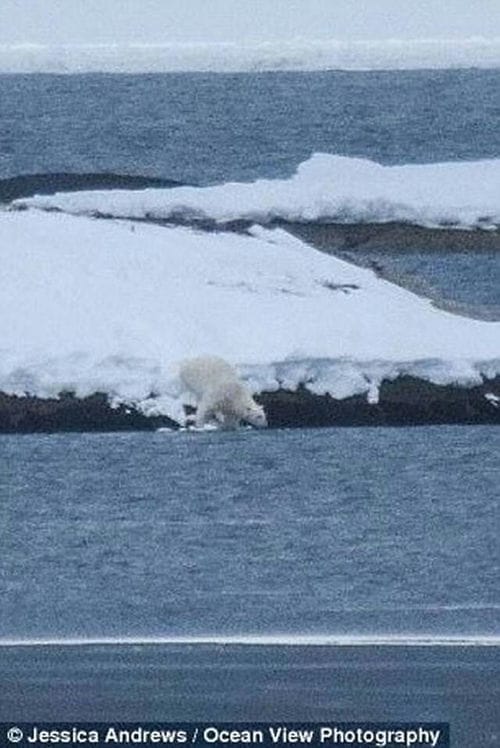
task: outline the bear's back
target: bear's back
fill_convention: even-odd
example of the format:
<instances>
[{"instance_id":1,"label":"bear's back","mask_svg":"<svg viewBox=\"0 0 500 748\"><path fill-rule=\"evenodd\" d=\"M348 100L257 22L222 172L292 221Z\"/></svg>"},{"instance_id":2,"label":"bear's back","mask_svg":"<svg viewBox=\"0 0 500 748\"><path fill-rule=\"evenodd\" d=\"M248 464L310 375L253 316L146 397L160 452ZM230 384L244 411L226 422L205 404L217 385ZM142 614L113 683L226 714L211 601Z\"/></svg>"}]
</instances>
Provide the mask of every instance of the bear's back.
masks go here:
<instances>
[{"instance_id":1,"label":"bear's back","mask_svg":"<svg viewBox=\"0 0 500 748\"><path fill-rule=\"evenodd\" d=\"M181 362L179 372L180 379L186 387L199 397L202 397L205 392L210 389L216 388L224 382L231 383L238 382L238 378L236 370L227 362L223 359L215 356L201 356Z\"/></svg>"}]
</instances>

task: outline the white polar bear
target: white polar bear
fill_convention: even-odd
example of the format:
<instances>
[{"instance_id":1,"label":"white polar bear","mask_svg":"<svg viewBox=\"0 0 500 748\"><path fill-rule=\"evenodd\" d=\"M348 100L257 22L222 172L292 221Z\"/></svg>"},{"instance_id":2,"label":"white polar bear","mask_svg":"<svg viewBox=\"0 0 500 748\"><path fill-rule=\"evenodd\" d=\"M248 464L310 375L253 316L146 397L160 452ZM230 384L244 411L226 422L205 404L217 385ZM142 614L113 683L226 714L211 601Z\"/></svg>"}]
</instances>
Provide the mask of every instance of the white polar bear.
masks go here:
<instances>
[{"instance_id":1,"label":"white polar bear","mask_svg":"<svg viewBox=\"0 0 500 748\"><path fill-rule=\"evenodd\" d=\"M183 384L197 399L196 426L201 428L211 420L215 419L226 429L234 429L243 421L257 427L267 427L267 422L264 409L256 403L247 387L239 380L236 370L223 359L215 356L202 356L181 362L179 372L180 379Z\"/></svg>"}]
</instances>

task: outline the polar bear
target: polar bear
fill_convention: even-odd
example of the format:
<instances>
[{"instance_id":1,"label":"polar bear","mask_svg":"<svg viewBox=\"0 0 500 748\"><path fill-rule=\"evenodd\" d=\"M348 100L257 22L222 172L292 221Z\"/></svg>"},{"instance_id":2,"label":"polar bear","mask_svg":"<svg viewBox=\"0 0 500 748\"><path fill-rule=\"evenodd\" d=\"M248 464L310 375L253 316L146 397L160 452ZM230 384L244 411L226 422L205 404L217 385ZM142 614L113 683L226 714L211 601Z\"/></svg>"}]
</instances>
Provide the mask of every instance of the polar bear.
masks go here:
<instances>
[{"instance_id":1,"label":"polar bear","mask_svg":"<svg viewBox=\"0 0 500 748\"><path fill-rule=\"evenodd\" d=\"M267 427L267 422L264 409L256 403L247 387L239 380L236 370L227 362L223 359L215 356L202 356L182 361L179 370L180 379L183 384L197 399L196 427L202 427L211 420L215 419L226 429L235 429L242 421L257 427Z\"/></svg>"}]
</instances>

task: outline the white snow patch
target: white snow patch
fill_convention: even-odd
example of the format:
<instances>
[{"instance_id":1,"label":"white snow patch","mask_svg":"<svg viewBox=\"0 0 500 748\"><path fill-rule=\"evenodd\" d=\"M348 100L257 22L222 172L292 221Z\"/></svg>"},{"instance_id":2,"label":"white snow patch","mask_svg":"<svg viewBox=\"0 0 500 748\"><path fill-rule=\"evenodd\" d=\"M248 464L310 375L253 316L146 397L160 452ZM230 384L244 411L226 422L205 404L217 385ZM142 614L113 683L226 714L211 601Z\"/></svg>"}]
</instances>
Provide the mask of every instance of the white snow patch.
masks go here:
<instances>
[{"instance_id":1,"label":"white snow patch","mask_svg":"<svg viewBox=\"0 0 500 748\"><path fill-rule=\"evenodd\" d=\"M184 228L166 228L138 223L132 233L131 222L93 219L33 210L0 214L0 392L54 396L67 389L82 397L97 391L108 393L113 404L123 403L140 407L145 413L166 414L183 423L183 403L188 401L177 376L177 362L195 355L217 354L237 366L253 392L304 385L313 392L341 398L364 393L375 403L381 381L406 373L436 382L472 386L500 372L500 323L472 320L437 309L430 301L381 279L371 272L315 250L283 231L259 229L250 237L227 233L203 233ZM351 285L347 293L324 285L325 278L334 285Z\"/></svg>"},{"instance_id":2,"label":"white snow patch","mask_svg":"<svg viewBox=\"0 0 500 748\"><path fill-rule=\"evenodd\" d=\"M493 393L486 393L484 397L489 402L496 408L500 407L500 397L499 397Z\"/></svg>"},{"instance_id":3,"label":"white snow patch","mask_svg":"<svg viewBox=\"0 0 500 748\"><path fill-rule=\"evenodd\" d=\"M259 180L251 183L228 183L207 187L182 187L170 189L87 191L49 195L17 200L14 205L20 207L29 206L86 215L102 214L115 217L175 220L211 220L221 224L239 219L266 225L275 218L293 222L382 223L394 221L438 228L479 228L489 230L500 227L500 159L477 161L385 166L370 160L317 153L301 164L290 179Z\"/></svg>"}]
</instances>

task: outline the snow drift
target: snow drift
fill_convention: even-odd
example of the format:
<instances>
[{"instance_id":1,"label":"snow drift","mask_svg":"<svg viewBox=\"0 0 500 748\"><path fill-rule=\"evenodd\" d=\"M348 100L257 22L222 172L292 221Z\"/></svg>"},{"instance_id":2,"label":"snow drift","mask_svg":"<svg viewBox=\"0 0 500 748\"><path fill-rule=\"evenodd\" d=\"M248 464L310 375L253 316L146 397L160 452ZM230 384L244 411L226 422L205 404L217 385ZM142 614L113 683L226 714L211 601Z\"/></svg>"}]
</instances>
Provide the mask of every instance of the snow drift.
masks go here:
<instances>
[{"instance_id":1,"label":"snow drift","mask_svg":"<svg viewBox=\"0 0 500 748\"><path fill-rule=\"evenodd\" d=\"M185 228L167 228L124 221L99 220L32 211L0 212L0 248L2 271L0 278L0 392L48 397L68 389L81 396L106 391L114 402L132 403L147 413L163 413L181 422L184 397L175 371L178 360L206 353L218 355L237 365L253 391L282 387L295 388L302 382L315 393L329 393L339 398L362 392L374 403L379 382L405 371L435 382L472 386L500 371L500 323L473 321L435 308L432 303L375 276L372 272L318 252L283 231L255 227L250 236L198 232Z\"/></svg>"},{"instance_id":2,"label":"snow drift","mask_svg":"<svg viewBox=\"0 0 500 748\"><path fill-rule=\"evenodd\" d=\"M377 223L398 222L436 228L496 229L500 224L500 159L464 162L385 166L370 160L317 153L299 166L295 175L288 179L259 180L251 183L228 183L207 187L185 187L162 189L89 191L41 196L18 200L15 205L59 210L80 215L102 215L131 218L148 218L187 222L212 221L221 224L239 220L267 224L277 219L293 222Z\"/></svg>"}]
</instances>

